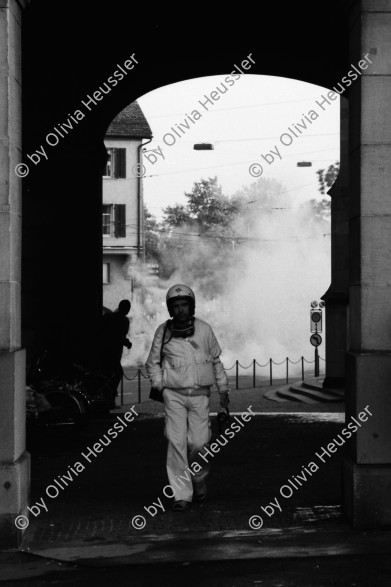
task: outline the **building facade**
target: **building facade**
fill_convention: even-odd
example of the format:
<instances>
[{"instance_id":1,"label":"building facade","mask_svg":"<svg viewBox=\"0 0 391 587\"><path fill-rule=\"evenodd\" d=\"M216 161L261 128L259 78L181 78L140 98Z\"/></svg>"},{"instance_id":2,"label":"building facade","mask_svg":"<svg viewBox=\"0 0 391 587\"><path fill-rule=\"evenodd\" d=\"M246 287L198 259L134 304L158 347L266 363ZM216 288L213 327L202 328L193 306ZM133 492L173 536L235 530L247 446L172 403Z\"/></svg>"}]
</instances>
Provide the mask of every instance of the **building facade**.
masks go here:
<instances>
[{"instance_id":1,"label":"building facade","mask_svg":"<svg viewBox=\"0 0 391 587\"><path fill-rule=\"evenodd\" d=\"M152 133L147 121L138 103L134 102L120 112L108 127L104 143L107 151L107 161L103 175L102 235L103 241L103 307L114 311L120 300L125 298L132 300L137 289L137 270L144 260L144 254L143 187L141 152L143 140L152 138Z\"/></svg>"}]
</instances>

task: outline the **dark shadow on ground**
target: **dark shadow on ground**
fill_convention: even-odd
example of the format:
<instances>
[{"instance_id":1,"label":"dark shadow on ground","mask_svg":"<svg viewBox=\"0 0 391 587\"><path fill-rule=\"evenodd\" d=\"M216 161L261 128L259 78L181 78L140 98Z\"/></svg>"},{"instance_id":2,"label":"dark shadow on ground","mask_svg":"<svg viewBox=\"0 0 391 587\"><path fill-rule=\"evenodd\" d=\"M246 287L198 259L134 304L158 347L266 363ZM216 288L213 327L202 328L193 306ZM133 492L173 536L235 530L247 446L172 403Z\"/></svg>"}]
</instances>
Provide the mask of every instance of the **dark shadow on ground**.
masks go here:
<instances>
[{"instance_id":1,"label":"dark shadow on ground","mask_svg":"<svg viewBox=\"0 0 391 587\"><path fill-rule=\"evenodd\" d=\"M277 496L283 510L270 517L263 516L268 527L280 528L294 524L296 508L330 507L334 513L341 502L341 465L343 447L323 464L315 454L332 441L344 425L342 414L267 414L256 416L237 431L232 439L213 456L206 455L212 466L209 481L209 494L207 502L201 505L194 504L188 512L181 514L170 512L171 500L164 496L163 489L167 483L165 468L166 441L164 437L164 417L142 413L121 432L96 457L89 455L90 463L84 456L121 418L124 422L124 414L114 413L89 422L78 436L72 436L68 439L30 438L28 447L32 458L32 482L31 505L43 499L48 510L30 517L31 524L26 537L27 542L66 541L73 539L93 540L190 531L249 530L248 519L252 514L262 514L261 507L266 505ZM320 469L300 485L295 479L312 460ZM152 517L143 509L159 499L165 509ZM137 531L130 522L135 515L143 515L146 520L145 528ZM85 469L77 475L72 474L71 468L76 472L78 461ZM212 417L213 436L218 435L216 418ZM283 492L290 497L283 498L280 493L281 486L288 484L288 488ZM65 482L65 474L73 478ZM290 478L297 489L288 483Z\"/></svg>"}]
</instances>

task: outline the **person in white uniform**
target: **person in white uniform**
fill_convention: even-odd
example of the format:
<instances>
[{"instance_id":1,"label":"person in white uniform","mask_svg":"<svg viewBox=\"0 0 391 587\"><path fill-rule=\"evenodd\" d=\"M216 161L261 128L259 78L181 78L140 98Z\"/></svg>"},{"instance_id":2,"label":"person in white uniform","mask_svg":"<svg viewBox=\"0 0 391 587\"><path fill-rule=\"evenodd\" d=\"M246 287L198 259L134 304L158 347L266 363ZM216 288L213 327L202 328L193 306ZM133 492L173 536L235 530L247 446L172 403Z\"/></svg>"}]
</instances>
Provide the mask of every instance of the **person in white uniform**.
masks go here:
<instances>
[{"instance_id":1,"label":"person in white uniform","mask_svg":"<svg viewBox=\"0 0 391 587\"><path fill-rule=\"evenodd\" d=\"M210 441L211 435L209 416L209 402L211 386L216 384L220 397L220 406L227 409L229 402L229 390L227 376L220 358L221 349L210 325L194 316L195 310L195 295L191 288L182 284L176 284L168 290L166 298L167 306L171 319L159 326L156 330L146 365L147 372L153 388L163 393L165 412L165 435L168 441L167 460L167 472L170 484L175 494L173 509L177 511L186 510L191 502L204 500L207 492L206 480L209 470L207 461L201 459L202 466L195 466L195 458Z\"/></svg>"}]
</instances>

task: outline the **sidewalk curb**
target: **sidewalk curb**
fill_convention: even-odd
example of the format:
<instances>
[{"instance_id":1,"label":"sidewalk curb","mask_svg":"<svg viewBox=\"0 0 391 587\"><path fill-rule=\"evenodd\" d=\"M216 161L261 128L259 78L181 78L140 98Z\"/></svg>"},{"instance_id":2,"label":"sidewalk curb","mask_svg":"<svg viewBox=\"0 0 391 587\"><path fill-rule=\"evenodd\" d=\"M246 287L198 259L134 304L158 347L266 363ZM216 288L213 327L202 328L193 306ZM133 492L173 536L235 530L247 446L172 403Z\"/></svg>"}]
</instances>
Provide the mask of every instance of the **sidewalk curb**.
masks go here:
<instances>
[{"instance_id":1,"label":"sidewalk curb","mask_svg":"<svg viewBox=\"0 0 391 587\"><path fill-rule=\"evenodd\" d=\"M279 559L297 557L327 557L364 554L391 554L391 531L358 532L346 527L333 528L331 525L329 529L309 528L302 527L274 528L257 531L202 532L190 534L150 535L137 538L125 538L113 542L107 541L89 546L79 540L64 547L42 547L38 549L22 549L22 552L53 560L85 566L113 566L151 564L197 561L240 560L272 558Z\"/></svg>"}]
</instances>

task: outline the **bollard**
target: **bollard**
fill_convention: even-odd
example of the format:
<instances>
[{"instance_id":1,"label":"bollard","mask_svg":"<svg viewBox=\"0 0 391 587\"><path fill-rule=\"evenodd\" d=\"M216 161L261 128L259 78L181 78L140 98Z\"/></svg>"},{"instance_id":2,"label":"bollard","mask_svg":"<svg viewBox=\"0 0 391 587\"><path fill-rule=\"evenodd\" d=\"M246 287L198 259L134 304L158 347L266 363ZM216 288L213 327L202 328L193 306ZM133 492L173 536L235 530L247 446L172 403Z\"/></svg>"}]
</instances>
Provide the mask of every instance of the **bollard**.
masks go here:
<instances>
[{"instance_id":1,"label":"bollard","mask_svg":"<svg viewBox=\"0 0 391 587\"><path fill-rule=\"evenodd\" d=\"M256 361L254 358L253 363L253 388L257 387L256 386Z\"/></svg>"},{"instance_id":2,"label":"bollard","mask_svg":"<svg viewBox=\"0 0 391 587\"><path fill-rule=\"evenodd\" d=\"M289 376L288 372L289 366L289 359L287 356L286 361L286 384L289 384Z\"/></svg>"},{"instance_id":3,"label":"bollard","mask_svg":"<svg viewBox=\"0 0 391 587\"><path fill-rule=\"evenodd\" d=\"M138 369L138 403L141 403L141 371L142 370Z\"/></svg>"},{"instance_id":4,"label":"bollard","mask_svg":"<svg viewBox=\"0 0 391 587\"><path fill-rule=\"evenodd\" d=\"M270 357L269 361L270 371L270 383L271 387L273 385L272 368L272 360Z\"/></svg>"},{"instance_id":5,"label":"bollard","mask_svg":"<svg viewBox=\"0 0 391 587\"><path fill-rule=\"evenodd\" d=\"M301 359L302 371L302 381L304 381L304 358L302 355Z\"/></svg>"},{"instance_id":6,"label":"bollard","mask_svg":"<svg viewBox=\"0 0 391 587\"><path fill-rule=\"evenodd\" d=\"M236 360L236 390L240 389L239 388L238 386L239 380L239 362L240 361Z\"/></svg>"}]
</instances>

